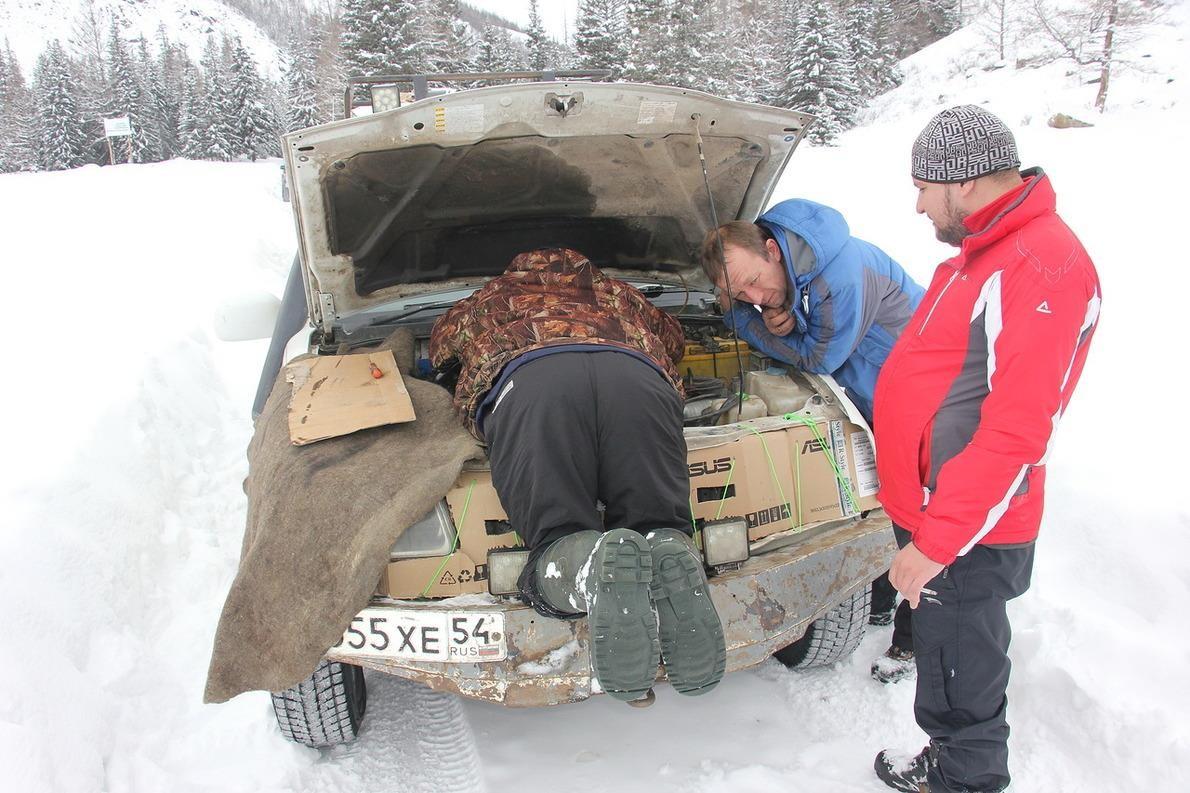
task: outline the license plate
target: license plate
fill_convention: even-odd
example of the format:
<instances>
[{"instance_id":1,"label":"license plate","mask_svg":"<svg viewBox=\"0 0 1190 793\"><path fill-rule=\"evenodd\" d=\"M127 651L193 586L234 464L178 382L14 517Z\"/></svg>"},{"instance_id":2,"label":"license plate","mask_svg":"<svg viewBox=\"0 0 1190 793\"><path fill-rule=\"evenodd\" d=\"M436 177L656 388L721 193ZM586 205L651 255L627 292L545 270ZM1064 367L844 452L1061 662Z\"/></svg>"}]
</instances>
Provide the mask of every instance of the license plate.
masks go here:
<instances>
[{"instance_id":1,"label":"license plate","mask_svg":"<svg viewBox=\"0 0 1190 793\"><path fill-rule=\"evenodd\" d=\"M443 612L381 608L366 608L355 617L339 642L332 648L345 654L425 661L468 663L502 661L507 658L507 642L504 630L504 615L497 613L463 612Z\"/></svg>"}]
</instances>

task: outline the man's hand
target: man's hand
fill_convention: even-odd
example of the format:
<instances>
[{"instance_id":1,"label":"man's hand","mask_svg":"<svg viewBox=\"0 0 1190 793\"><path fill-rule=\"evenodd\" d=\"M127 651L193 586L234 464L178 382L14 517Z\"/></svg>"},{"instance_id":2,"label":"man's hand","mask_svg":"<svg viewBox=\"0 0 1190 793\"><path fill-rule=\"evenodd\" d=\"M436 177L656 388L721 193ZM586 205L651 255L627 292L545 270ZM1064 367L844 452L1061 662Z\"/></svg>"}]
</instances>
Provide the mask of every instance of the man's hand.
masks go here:
<instances>
[{"instance_id":1,"label":"man's hand","mask_svg":"<svg viewBox=\"0 0 1190 793\"><path fill-rule=\"evenodd\" d=\"M911 541L910 543L898 552L889 570L889 579L893 586L909 601L911 608L917 608L923 587L941 572L945 565L934 561L922 554Z\"/></svg>"},{"instance_id":2,"label":"man's hand","mask_svg":"<svg viewBox=\"0 0 1190 793\"><path fill-rule=\"evenodd\" d=\"M770 333L779 336L787 335L795 328L795 320L789 311L789 307L762 307L761 314L766 326Z\"/></svg>"}]
</instances>

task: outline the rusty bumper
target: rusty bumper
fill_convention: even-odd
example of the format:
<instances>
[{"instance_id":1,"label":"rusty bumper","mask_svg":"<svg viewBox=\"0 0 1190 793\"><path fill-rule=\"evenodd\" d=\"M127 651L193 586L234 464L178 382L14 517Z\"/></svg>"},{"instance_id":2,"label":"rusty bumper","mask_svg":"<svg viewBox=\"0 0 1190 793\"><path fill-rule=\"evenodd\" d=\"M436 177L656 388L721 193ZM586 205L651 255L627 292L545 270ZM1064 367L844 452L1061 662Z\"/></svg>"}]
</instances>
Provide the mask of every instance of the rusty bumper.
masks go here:
<instances>
[{"instance_id":1,"label":"rusty bumper","mask_svg":"<svg viewBox=\"0 0 1190 793\"><path fill-rule=\"evenodd\" d=\"M725 627L728 672L753 667L802 636L810 623L887 570L896 549L890 522L881 509L861 520L806 532L789 545L751 558L741 569L711 578L711 594ZM523 604L511 602L467 607L467 612L490 611L504 613L509 658L497 663L452 663L387 660L332 651L328 657L425 683L432 688L514 707L534 707L581 701L600 691L592 683L586 619L567 621L545 618ZM402 602L398 607L442 610L438 602Z\"/></svg>"}]
</instances>

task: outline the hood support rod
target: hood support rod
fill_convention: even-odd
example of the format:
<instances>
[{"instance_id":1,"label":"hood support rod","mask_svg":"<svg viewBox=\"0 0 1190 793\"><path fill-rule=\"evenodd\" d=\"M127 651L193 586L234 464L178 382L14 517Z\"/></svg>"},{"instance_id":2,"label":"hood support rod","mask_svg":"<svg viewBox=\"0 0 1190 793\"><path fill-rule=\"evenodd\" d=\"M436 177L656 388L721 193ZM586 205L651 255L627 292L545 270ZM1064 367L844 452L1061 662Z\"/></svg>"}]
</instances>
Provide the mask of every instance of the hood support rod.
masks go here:
<instances>
[{"instance_id":1,"label":"hood support rod","mask_svg":"<svg viewBox=\"0 0 1190 793\"><path fill-rule=\"evenodd\" d=\"M694 124L694 132L704 184L707 196L712 225L715 235L719 260L723 263L724 280L727 293L729 309L731 304L733 292L731 287L721 234L719 232L720 225L712 191L709 184L709 178L703 142L699 125L701 114L694 113L690 116ZM739 346L739 338L733 323L732 334L736 339L734 349L737 365L738 381L737 422L741 417L744 398L744 371Z\"/></svg>"}]
</instances>

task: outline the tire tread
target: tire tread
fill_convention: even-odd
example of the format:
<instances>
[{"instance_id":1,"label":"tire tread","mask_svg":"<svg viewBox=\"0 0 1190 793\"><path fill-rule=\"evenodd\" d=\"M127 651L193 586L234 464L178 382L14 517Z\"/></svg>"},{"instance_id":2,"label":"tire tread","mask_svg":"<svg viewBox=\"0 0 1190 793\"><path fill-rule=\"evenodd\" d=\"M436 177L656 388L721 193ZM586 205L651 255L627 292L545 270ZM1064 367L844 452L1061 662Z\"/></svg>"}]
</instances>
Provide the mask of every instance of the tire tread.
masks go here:
<instances>
[{"instance_id":1,"label":"tire tread","mask_svg":"<svg viewBox=\"0 0 1190 793\"><path fill-rule=\"evenodd\" d=\"M872 588L868 586L849 597L810 624L804 636L790 645L776 652L775 657L790 668L801 669L828 666L842 660L852 654L861 642L866 632Z\"/></svg>"},{"instance_id":2,"label":"tire tread","mask_svg":"<svg viewBox=\"0 0 1190 793\"><path fill-rule=\"evenodd\" d=\"M274 712L282 735L292 741L317 748L344 744L356 739L366 706L366 689L362 671L359 667L323 659L310 677L283 691L271 693Z\"/></svg>"}]
</instances>

